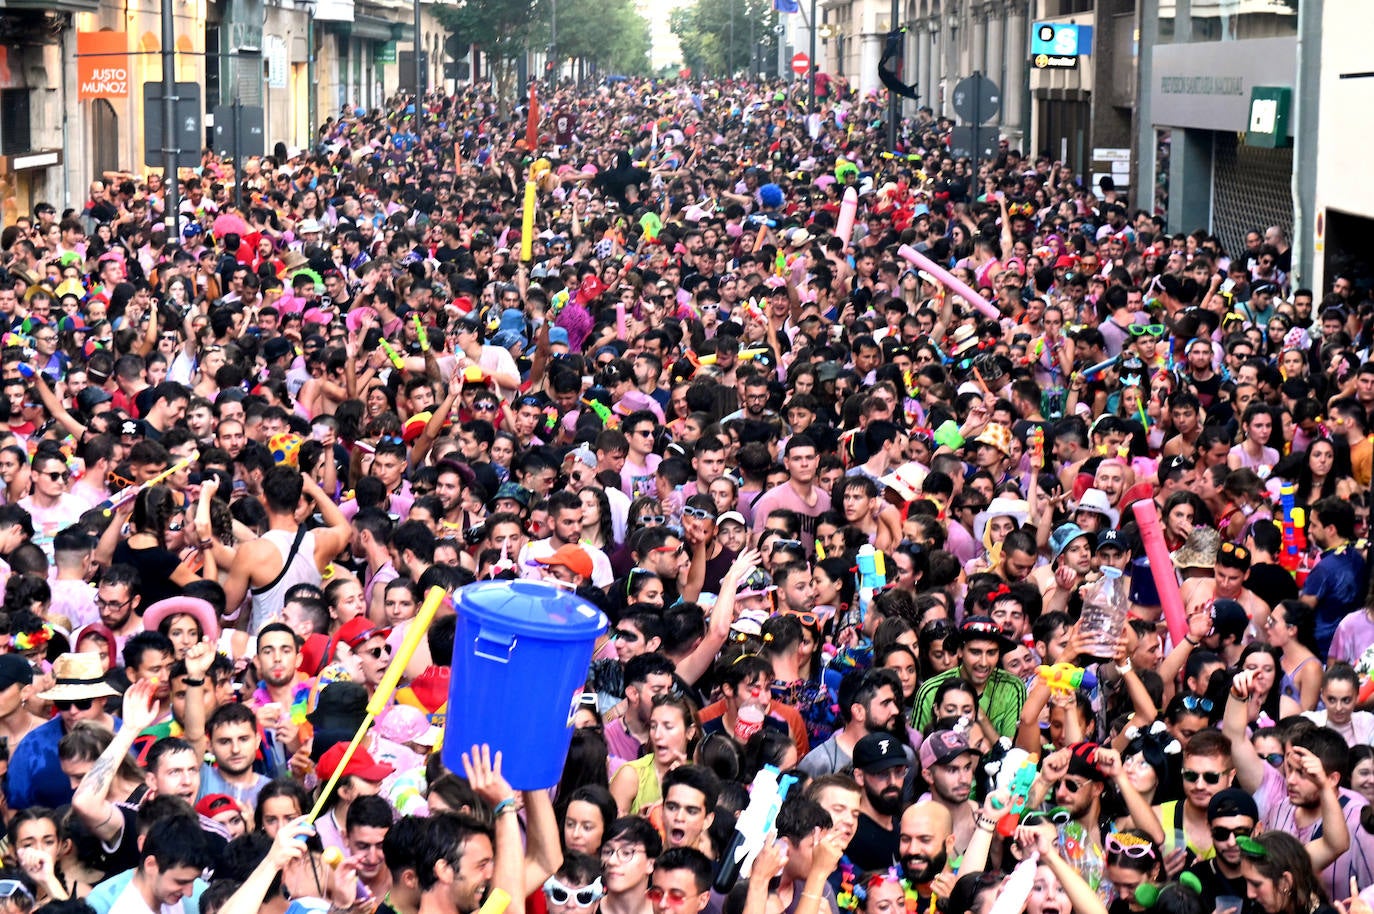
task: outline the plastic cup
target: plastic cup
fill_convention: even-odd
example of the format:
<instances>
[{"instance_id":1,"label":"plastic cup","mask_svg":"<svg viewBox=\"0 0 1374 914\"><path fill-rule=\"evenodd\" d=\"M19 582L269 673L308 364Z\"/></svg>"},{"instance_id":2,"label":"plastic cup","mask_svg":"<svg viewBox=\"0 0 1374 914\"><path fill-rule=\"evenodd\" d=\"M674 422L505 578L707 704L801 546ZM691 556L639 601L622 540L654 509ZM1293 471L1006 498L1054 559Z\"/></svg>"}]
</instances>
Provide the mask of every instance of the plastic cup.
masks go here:
<instances>
[{"instance_id":1,"label":"plastic cup","mask_svg":"<svg viewBox=\"0 0 1374 914\"><path fill-rule=\"evenodd\" d=\"M736 723L733 729L733 735L741 743L746 743L750 737L762 729L764 721L764 711L756 705L745 705L739 709Z\"/></svg>"},{"instance_id":2,"label":"plastic cup","mask_svg":"<svg viewBox=\"0 0 1374 914\"><path fill-rule=\"evenodd\" d=\"M1214 910L1216 914L1239 914L1244 900L1237 896L1217 896Z\"/></svg>"}]
</instances>

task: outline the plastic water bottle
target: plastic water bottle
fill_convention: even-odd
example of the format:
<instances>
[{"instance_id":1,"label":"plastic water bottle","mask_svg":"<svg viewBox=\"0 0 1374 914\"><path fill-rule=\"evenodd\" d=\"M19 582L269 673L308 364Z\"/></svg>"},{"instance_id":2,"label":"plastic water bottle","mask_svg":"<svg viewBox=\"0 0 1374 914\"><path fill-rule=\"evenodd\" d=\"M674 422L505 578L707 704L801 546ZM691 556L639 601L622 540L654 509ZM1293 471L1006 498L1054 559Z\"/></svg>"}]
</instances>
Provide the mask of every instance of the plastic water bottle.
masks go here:
<instances>
[{"instance_id":1,"label":"plastic water bottle","mask_svg":"<svg viewBox=\"0 0 1374 914\"><path fill-rule=\"evenodd\" d=\"M1109 660L1114 656L1116 643L1124 631L1128 615L1128 604L1124 581L1120 570L1110 566L1103 566L1101 580L1082 588L1083 607L1079 625L1088 652L1102 660Z\"/></svg>"}]
</instances>

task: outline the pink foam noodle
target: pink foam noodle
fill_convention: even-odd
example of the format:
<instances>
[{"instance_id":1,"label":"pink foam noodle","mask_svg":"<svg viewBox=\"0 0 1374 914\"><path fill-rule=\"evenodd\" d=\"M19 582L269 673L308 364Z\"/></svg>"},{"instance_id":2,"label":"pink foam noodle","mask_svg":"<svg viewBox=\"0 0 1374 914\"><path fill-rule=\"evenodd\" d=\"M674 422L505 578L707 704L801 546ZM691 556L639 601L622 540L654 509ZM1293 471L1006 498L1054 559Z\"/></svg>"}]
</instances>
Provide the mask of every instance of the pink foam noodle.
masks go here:
<instances>
[{"instance_id":1,"label":"pink foam noodle","mask_svg":"<svg viewBox=\"0 0 1374 914\"><path fill-rule=\"evenodd\" d=\"M948 271L918 251L908 245L902 245L898 251L898 255L920 269L924 270L937 278L947 287L990 319L998 320L1003 316L995 307Z\"/></svg>"},{"instance_id":2,"label":"pink foam noodle","mask_svg":"<svg viewBox=\"0 0 1374 914\"><path fill-rule=\"evenodd\" d=\"M1187 635L1188 628L1180 590L1170 555L1165 542L1159 514L1153 499L1145 498L1134 503L1132 507L1172 642L1179 645Z\"/></svg>"},{"instance_id":3,"label":"pink foam noodle","mask_svg":"<svg viewBox=\"0 0 1374 914\"><path fill-rule=\"evenodd\" d=\"M846 251L852 246L853 229L856 217L858 202L857 191L852 186L846 188L842 197L836 228L836 236L843 241Z\"/></svg>"}]
</instances>

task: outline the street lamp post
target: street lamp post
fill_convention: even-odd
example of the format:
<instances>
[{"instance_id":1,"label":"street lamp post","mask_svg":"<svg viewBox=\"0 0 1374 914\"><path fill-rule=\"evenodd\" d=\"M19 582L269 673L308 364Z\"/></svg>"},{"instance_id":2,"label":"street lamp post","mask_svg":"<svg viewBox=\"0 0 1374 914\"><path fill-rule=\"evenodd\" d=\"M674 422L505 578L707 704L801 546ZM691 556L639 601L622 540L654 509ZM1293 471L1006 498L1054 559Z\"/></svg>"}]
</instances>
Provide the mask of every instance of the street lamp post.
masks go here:
<instances>
[{"instance_id":1,"label":"street lamp post","mask_svg":"<svg viewBox=\"0 0 1374 914\"><path fill-rule=\"evenodd\" d=\"M551 34L549 50L549 83L551 92L555 89L557 82L558 67L557 60L557 0L551 0Z\"/></svg>"},{"instance_id":2,"label":"street lamp post","mask_svg":"<svg viewBox=\"0 0 1374 914\"><path fill-rule=\"evenodd\" d=\"M423 102L426 88L425 59L422 32L422 5L421 0L414 0L414 28L415 32L414 49L414 58L416 93L415 109L417 136L422 132L424 125L424 106Z\"/></svg>"},{"instance_id":3,"label":"street lamp post","mask_svg":"<svg viewBox=\"0 0 1374 914\"><path fill-rule=\"evenodd\" d=\"M809 70L808 74L809 102L808 112L815 115L817 109L816 91L817 73L816 47L817 29L817 0L811 0L810 5L809 40Z\"/></svg>"}]
</instances>

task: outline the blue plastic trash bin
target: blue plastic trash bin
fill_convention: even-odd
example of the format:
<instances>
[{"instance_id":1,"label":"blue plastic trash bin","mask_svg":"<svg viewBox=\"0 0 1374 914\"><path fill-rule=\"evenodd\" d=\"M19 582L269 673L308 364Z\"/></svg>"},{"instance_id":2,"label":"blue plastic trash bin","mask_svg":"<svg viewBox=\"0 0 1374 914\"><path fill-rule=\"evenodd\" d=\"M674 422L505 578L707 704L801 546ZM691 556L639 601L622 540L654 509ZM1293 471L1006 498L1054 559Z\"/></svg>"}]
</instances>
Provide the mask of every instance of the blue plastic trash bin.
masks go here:
<instances>
[{"instance_id":1,"label":"blue plastic trash bin","mask_svg":"<svg viewBox=\"0 0 1374 914\"><path fill-rule=\"evenodd\" d=\"M462 587L453 597L457 616L447 719L442 754L446 767L462 775L462 753L484 742L503 754L503 775L516 790L535 790L553 786L559 782L572 733L572 722L578 694L582 691L596 639L607 630L607 618L595 606L551 584L533 581L492 581Z\"/></svg>"}]
</instances>

